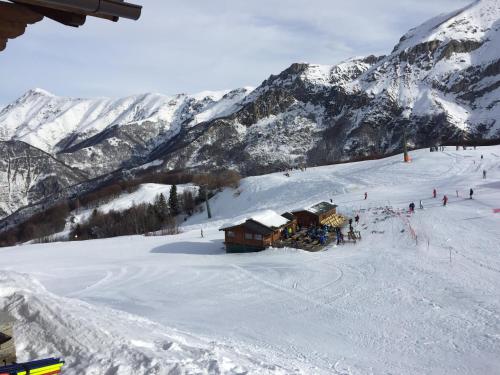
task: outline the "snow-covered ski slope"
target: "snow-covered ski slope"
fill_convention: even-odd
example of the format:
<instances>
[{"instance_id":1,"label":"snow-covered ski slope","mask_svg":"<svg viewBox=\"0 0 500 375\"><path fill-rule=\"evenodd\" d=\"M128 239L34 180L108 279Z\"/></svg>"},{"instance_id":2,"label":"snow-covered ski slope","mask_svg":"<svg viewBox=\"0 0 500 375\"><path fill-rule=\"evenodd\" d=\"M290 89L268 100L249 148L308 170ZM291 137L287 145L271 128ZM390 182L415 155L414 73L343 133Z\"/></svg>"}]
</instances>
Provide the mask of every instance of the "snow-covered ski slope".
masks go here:
<instances>
[{"instance_id":1,"label":"snow-covered ski slope","mask_svg":"<svg viewBox=\"0 0 500 375\"><path fill-rule=\"evenodd\" d=\"M412 153L413 163L403 164L400 155L386 159L293 171L289 178L280 173L244 179L238 192L228 190L211 199L214 220L207 222L201 214L187 222L181 235L165 237L129 237L83 242L34 245L0 249L0 309L20 320L18 349L21 359L60 354L68 360L66 374L130 374L204 374L500 374L500 214L493 211L500 206L500 146L431 153L424 149ZM225 254L222 248L222 233L217 230L225 222L253 214L264 208L282 212L332 198L342 212L360 212L363 241L312 253L289 249L273 249L257 254ZM417 207L415 214L409 218L404 211L413 200ZM444 193L450 198L447 208L440 204ZM468 199L469 188L474 188L474 199ZM438 198L432 199L432 189L437 188ZM487 170L487 179L482 179L482 169ZM418 209L421 198L425 209Z\"/></svg>"}]
</instances>

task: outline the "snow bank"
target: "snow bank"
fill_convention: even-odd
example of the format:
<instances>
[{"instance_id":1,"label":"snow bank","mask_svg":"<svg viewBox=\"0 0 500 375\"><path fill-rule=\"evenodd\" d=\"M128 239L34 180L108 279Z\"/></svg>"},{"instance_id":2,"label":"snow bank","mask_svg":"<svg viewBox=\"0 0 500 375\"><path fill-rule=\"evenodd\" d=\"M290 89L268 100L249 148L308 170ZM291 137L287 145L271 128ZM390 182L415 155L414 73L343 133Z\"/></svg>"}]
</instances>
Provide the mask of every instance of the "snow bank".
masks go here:
<instances>
[{"instance_id":1,"label":"snow bank","mask_svg":"<svg viewBox=\"0 0 500 375\"><path fill-rule=\"evenodd\" d=\"M65 375L142 374L244 374L250 373L267 374L283 374L292 372L279 367L266 365L252 360L236 352L231 348L192 338L187 338L143 318L101 307L95 307L82 301L59 297L46 291L44 287L33 278L22 274L10 272L0 272L0 313L15 321L16 342L19 360L24 361L51 356L63 357L66 362ZM196 342L188 345L187 341Z\"/></svg>"}]
</instances>

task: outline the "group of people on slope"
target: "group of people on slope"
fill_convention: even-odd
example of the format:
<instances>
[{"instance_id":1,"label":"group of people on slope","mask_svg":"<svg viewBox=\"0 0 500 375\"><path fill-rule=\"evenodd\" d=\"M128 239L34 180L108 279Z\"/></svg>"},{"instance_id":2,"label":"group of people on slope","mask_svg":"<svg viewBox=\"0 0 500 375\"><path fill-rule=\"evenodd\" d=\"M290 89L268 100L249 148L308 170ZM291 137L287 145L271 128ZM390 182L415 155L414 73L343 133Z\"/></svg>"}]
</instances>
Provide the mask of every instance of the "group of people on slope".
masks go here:
<instances>
[{"instance_id":1,"label":"group of people on slope","mask_svg":"<svg viewBox=\"0 0 500 375\"><path fill-rule=\"evenodd\" d=\"M344 235L342 232L340 227L336 227L335 229L336 235L336 240L337 240L336 244L339 245L340 243L344 244ZM349 222L349 227L348 238L354 238L355 236L354 235L353 220L351 217L348 222ZM359 214L355 214L357 215L354 217L354 221L357 227L358 224L360 219Z\"/></svg>"},{"instance_id":2,"label":"group of people on slope","mask_svg":"<svg viewBox=\"0 0 500 375\"><path fill-rule=\"evenodd\" d=\"M442 197L443 206L446 206L449 200L446 194ZM469 194L469 199L473 199L474 190L471 188L470 187ZM436 198L437 193L435 188L434 190L433 188L433 198ZM458 190L456 192L458 198L459 195Z\"/></svg>"},{"instance_id":3,"label":"group of people on slope","mask_svg":"<svg viewBox=\"0 0 500 375\"><path fill-rule=\"evenodd\" d=\"M415 204L416 203L412 202L409 205L409 212L412 213L415 211ZM445 194L442 199L443 205L444 206L446 206L449 200L448 196ZM469 194L469 199L473 199L474 190L470 187ZM433 198L437 198L437 191L434 187L432 194ZM420 200L419 203L419 209L424 209L422 200ZM458 190L457 189L456 194L458 198L459 194Z\"/></svg>"}]
</instances>

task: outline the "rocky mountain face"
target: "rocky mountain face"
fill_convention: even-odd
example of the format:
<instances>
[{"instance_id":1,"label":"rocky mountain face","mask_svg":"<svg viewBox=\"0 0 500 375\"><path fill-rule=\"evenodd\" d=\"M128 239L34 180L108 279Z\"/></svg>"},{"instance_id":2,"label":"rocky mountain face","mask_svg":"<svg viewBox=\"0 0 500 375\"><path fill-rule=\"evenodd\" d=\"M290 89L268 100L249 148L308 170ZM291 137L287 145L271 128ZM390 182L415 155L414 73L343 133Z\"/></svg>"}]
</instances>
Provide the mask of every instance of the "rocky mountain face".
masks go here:
<instances>
[{"instance_id":1,"label":"rocky mountain face","mask_svg":"<svg viewBox=\"0 0 500 375\"><path fill-rule=\"evenodd\" d=\"M56 194L71 186L76 185L89 179L89 175L84 172L66 165L49 154L20 141L0 142L0 176L0 216L3 217L28 204L36 203L51 195Z\"/></svg>"},{"instance_id":2,"label":"rocky mountain face","mask_svg":"<svg viewBox=\"0 0 500 375\"><path fill-rule=\"evenodd\" d=\"M467 140L500 139L500 30L500 1L482 0L451 14L437 17L408 32L387 56L353 59L334 66L295 64L277 76L272 76L243 100L241 109L226 117L213 120L202 128L188 129L167 151L167 166L174 168L199 164L232 165L250 174L298 163L323 164L376 154L381 155L401 149L403 136L406 131L408 141L417 148L440 142Z\"/></svg>"},{"instance_id":3,"label":"rocky mountain face","mask_svg":"<svg viewBox=\"0 0 500 375\"><path fill-rule=\"evenodd\" d=\"M58 97L39 89L30 91L0 112L0 139L29 145L69 170L56 169L56 163L46 167L45 175L63 174L62 187L81 178L94 178L116 170L134 168L146 163L149 167L163 170L193 168L235 168L246 174L259 174L298 164L324 164L372 155L381 155L401 150L404 132L410 144L418 147L448 141L500 139L500 2L496 0L481 0L450 14L439 16L408 32L387 56L371 56L353 59L334 65L294 64L280 74L271 76L254 90L246 88L223 92L169 97L157 94L148 94L119 99L71 99ZM32 200L25 187L16 203L5 203L2 209L6 212ZM8 187L3 173L1 194L10 198ZM20 186L31 186L35 180L26 181L19 177Z\"/></svg>"}]
</instances>

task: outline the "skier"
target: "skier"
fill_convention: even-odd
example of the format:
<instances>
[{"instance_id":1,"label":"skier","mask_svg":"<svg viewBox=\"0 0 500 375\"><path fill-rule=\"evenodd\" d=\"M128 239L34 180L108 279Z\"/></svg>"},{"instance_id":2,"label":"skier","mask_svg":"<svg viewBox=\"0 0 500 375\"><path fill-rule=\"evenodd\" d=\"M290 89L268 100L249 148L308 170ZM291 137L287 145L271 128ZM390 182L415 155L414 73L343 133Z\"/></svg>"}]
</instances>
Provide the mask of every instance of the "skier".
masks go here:
<instances>
[{"instance_id":1,"label":"skier","mask_svg":"<svg viewBox=\"0 0 500 375\"><path fill-rule=\"evenodd\" d=\"M472 188L471 187L470 192L469 196L470 194L470 198L471 200L473 196L473 192L474 193Z\"/></svg>"},{"instance_id":2,"label":"skier","mask_svg":"<svg viewBox=\"0 0 500 375\"><path fill-rule=\"evenodd\" d=\"M200 230L201 230L201 238L204 238L204 235L202 227Z\"/></svg>"},{"instance_id":3,"label":"skier","mask_svg":"<svg viewBox=\"0 0 500 375\"><path fill-rule=\"evenodd\" d=\"M325 235L321 235L319 239L320 240L320 244L323 245L327 244L326 243L326 239Z\"/></svg>"},{"instance_id":4,"label":"skier","mask_svg":"<svg viewBox=\"0 0 500 375\"><path fill-rule=\"evenodd\" d=\"M340 232L340 228L338 227L335 228L336 236L336 240L337 240L336 244L339 245L340 243L340 237L341 239Z\"/></svg>"},{"instance_id":5,"label":"skier","mask_svg":"<svg viewBox=\"0 0 500 375\"><path fill-rule=\"evenodd\" d=\"M447 204L448 198L445 194L442 200L443 202L443 206L446 206Z\"/></svg>"},{"instance_id":6,"label":"skier","mask_svg":"<svg viewBox=\"0 0 500 375\"><path fill-rule=\"evenodd\" d=\"M433 198L436 198L437 193L436 189L433 189Z\"/></svg>"},{"instance_id":7,"label":"skier","mask_svg":"<svg viewBox=\"0 0 500 375\"><path fill-rule=\"evenodd\" d=\"M412 201L409 206L410 213L414 213L415 205Z\"/></svg>"},{"instance_id":8,"label":"skier","mask_svg":"<svg viewBox=\"0 0 500 375\"><path fill-rule=\"evenodd\" d=\"M358 214L356 214L355 218L355 222L357 226L359 222L359 218L360 219Z\"/></svg>"},{"instance_id":9,"label":"skier","mask_svg":"<svg viewBox=\"0 0 500 375\"><path fill-rule=\"evenodd\" d=\"M483 179L486 179L486 170L483 170Z\"/></svg>"},{"instance_id":10,"label":"skier","mask_svg":"<svg viewBox=\"0 0 500 375\"><path fill-rule=\"evenodd\" d=\"M421 209L425 208L423 206L422 200L420 200L419 203L419 208Z\"/></svg>"},{"instance_id":11,"label":"skier","mask_svg":"<svg viewBox=\"0 0 500 375\"><path fill-rule=\"evenodd\" d=\"M333 199L330 199L330 202L333 203Z\"/></svg>"},{"instance_id":12,"label":"skier","mask_svg":"<svg viewBox=\"0 0 500 375\"><path fill-rule=\"evenodd\" d=\"M481 160L483 160L483 155L481 155Z\"/></svg>"},{"instance_id":13,"label":"skier","mask_svg":"<svg viewBox=\"0 0 500 375\"><path fill-rule=\"evenodd\" d=\"M456 195L457 199L459 197L459 193L457 189L456 191Z\"/></svg>"},{"instance_id":14,"label":"skier","mask_svg":"<svg viewBox=\"0 0 500 375\"><path fill-rule=\"evenodd\" d=\"M364 195L364 199L367 200L367 192L365 192Z\"/></svg>"}]
</instances>

